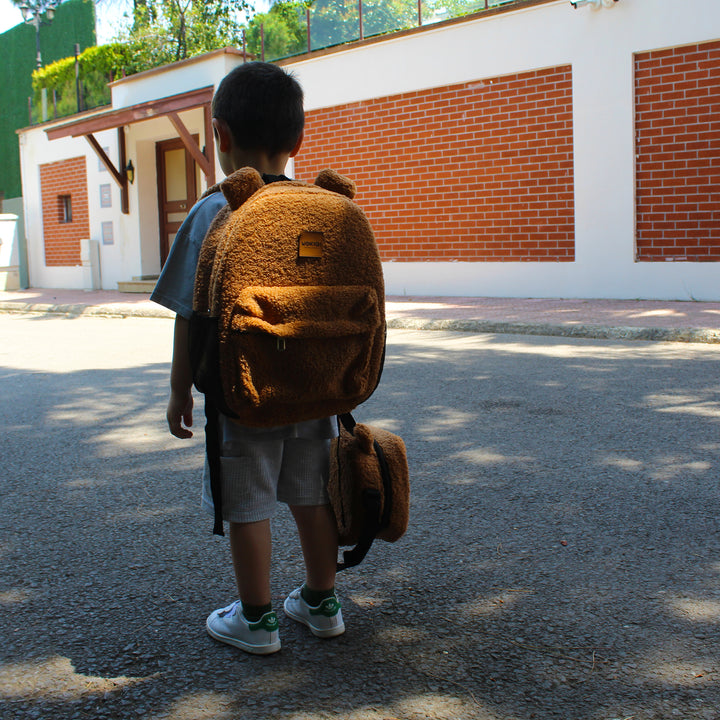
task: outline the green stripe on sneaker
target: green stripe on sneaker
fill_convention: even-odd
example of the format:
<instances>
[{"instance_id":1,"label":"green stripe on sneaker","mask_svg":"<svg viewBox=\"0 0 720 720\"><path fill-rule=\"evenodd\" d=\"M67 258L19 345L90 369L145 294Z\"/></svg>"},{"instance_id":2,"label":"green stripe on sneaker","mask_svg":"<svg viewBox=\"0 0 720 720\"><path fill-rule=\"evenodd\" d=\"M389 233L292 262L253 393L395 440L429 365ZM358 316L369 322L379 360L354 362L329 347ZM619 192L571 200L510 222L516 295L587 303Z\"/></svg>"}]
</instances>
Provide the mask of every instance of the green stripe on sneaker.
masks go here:
<instances>
[{"instance_id":1,"label":"green stripe on sneaker","mask_svg":"<svg viewBox=\"0 0 720 720\"><path fill-rule=\"evenodd\" d=\"M248 623L248 626L251 631L262 630L269 632L277 631L279 627L278 619L276 614L273 610L272 612L266 613L257 623Z\"/></svg>"},{"instance_id":2,"label":"green stripe on sneaker","mask_svg":"<svg viewBox=\"0 0 720 720\"><path fill-rule=\"evenodd\" d=\"M341 607L340 603L336 597L331 597L326 599L316 608L308 606L309 614L312 616L317 616L321 615L328 618L333 617L338 613Z\"/></svg>"}]
</instances>

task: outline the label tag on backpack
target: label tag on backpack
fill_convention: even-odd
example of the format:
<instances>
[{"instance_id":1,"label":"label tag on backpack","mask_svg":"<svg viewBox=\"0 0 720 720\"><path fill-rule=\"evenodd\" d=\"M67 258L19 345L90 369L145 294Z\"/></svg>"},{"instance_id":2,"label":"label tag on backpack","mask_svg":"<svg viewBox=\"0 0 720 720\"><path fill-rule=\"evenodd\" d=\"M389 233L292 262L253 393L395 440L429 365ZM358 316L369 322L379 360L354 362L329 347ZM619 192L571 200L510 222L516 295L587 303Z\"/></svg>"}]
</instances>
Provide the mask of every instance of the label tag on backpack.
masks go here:
<instances>
[{"instance_id":1,"label":"label tag on backpack","mask_svg":"<svg viewBox=\"0 0 720 720\"><path fill-rule=\"evenodd\" d=\"M318 258L322 257L323 251L323 242L324 238L322 232L317 232L303 231L299 237L299 242L298 257L303 258Z\"/></svg>"}]
</instances>

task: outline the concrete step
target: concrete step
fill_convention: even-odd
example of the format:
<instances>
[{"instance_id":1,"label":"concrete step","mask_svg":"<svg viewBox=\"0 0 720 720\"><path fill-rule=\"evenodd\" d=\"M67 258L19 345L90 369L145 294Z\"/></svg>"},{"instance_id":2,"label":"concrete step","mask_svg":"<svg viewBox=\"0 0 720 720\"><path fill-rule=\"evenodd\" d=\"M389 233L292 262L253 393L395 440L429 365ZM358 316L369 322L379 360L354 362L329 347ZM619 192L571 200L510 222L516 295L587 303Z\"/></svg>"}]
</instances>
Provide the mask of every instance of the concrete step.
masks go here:
<instances>
[{"instance_id":1,"label":"concrete step","mask_svg":"<svg viewBox=\"0 0 720 720\"><path fill-rule=\"evenodd\" d=\"M119 292L128 293L151 293L155 286L157 281L156 279L135 279L128 281L118 282L118 288Z\"/></svg>"}]
</instances>

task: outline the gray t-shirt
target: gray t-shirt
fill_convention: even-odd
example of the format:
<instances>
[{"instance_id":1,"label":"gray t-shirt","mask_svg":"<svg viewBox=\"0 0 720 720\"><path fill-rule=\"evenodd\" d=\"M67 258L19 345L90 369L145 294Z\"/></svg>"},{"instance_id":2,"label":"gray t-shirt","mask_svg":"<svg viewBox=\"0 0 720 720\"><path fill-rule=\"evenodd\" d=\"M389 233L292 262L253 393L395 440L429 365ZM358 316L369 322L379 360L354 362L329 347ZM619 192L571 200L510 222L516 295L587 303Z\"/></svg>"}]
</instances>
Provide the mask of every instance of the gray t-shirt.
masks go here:
<instances>
[{"instance_id":1,"label":"gray t-shirt","mask_svg":"<svg viewBox=\"0 0 720 720\"><path fill-rule=\"evenodd\" d=\"M156 286L151 296L151 300L171 310L187 320L192 314L195 274L202 242L210 225L218 212L227 202L222 192L216 192L199 201L193 207L178 231ZM334 417L308 421L291 425L272 428L257 428L242 426L226 418L220 418L224 444L234 440L251 437L259 440L280 439L296 437L312 439L331 438L337 436L337 425Z\"/></svg>"}]
</instances>

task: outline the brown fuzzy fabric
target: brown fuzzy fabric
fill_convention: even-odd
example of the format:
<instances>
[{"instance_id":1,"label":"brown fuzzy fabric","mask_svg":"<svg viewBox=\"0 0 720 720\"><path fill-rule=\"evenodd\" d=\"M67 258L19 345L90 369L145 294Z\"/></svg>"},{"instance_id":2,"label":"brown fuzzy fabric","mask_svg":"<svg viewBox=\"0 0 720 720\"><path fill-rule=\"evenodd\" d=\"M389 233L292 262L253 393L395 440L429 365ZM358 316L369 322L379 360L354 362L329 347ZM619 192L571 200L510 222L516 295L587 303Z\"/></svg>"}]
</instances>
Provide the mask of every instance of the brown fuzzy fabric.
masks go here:
<instances>
[{"instance_id":1,"label":"brown fuzzy fabric","mask_svg":"<svg viewBox=\"0 0 720 720\"><path fill-rule=\"evenodd\" d=\"M350 199L354 199L356 192L356 187L353 181L339 174L335 171L330 169L325 169L320 172L316 178L315 185L334 192L344 195Z\"/></svg>"},{"instance_id":2,"label":"brown fuzzy fabric","mask_svg":"<svg viewBox=\"0 0 720 720\"><path fill-rule=\"evenodd\" d=\"M342 425L339 437L332 441L330 472L328 491L332 508L335 515L341 545L353 545L357 543L366 521L362 496L364 490L377 490L381 497L381 513L385 506L385 496L379 463L373 444L373 439L377 440L386 458L392 480L392 502L388 526L379 532L377 537L393 543L405 533L409 519L409 472L405 445L401 438L389 432L373 426L357 424L352 434Z\"/></svg>"},{"instance_id":3,"label":"brown fuzzy fabric","mask_svg":"<svg viewBox=\"0 0 720 720\"><path fill-rule=\"evenodd\" d=\"M276 426L348 412L368 398L377 384L382 364L385 329L383 272L372 230L362 210L349 199L355 184L330 170L318 176L324 187L297 181L282 181L265 186L257 171L244 167L220 184L229 204L220 211L208 231L201 250L195 286L194 311L218 319L221 375L226 403L242 424L253 426ZM309 234L318 243L319 257L302 256L302 238Z\"/></svg>"}]
</instances>

